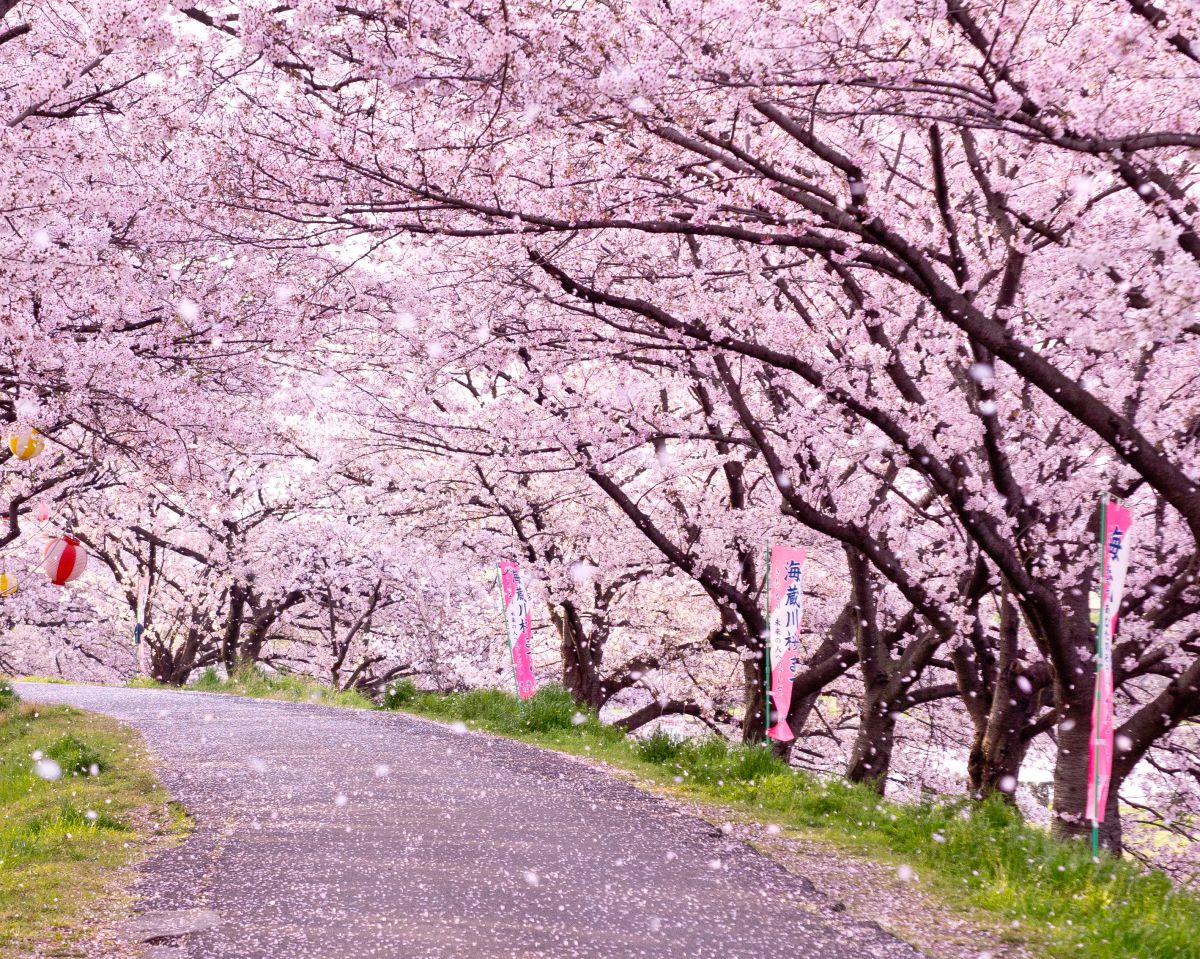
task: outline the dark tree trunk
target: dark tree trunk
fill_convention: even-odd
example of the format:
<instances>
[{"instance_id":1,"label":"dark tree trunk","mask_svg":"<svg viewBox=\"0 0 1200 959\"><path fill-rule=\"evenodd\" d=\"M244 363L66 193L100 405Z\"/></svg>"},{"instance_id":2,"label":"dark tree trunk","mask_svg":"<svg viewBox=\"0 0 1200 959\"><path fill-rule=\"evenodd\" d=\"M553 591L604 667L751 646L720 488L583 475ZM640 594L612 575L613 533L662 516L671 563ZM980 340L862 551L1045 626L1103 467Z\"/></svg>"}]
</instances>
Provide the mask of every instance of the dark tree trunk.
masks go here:
<instances>
[{"instance_id":1,"label":"dark tree trunk","mask_svg":"<svg viewBox=\"0 0 1200 959\"><path fill-rule=\"evenodd\" d=\"M178 657L172 656L169 650L153 647L148 647L148 669L150 677L158 682L177 687L185 685L192 670L181 662Z\"/></svg>"},{"instance_id":2,"label":"dark tree trunk","mask_svg":"<svg viewBox=\"0 0 1200 959\"><path fill-rule=\"evenodd\" d=\"M186 684L195 669L219 661L220 650L213 646L208 624L200 610L192 609L190 624L181 643L176 646L150 641L144 637L143 642L148 642L149 670L152 678L166 684L181 687Z\"/></svg>"},{"instance_id":3,"label":"dark tree trunk","mask_svg":"<svg viewBox=\"0 0 1200 959\"><path fill-rule=\"evenodd\" d=\"M854 633L863 677L863 697L860 712L859 727L845 776L850 782L871 784L881 795L885 791L894 740L895 723L893 699L897 691L892 680L897 666L884 639L880 633L870 569L864 556L857 550L847 547L846 552L852 588L852 601L855 607Z\"/></svg>"},{"instance_id":4,"label":"dark tree trunk","mask_svg":"<svg viewBox=\"0 0 1200 959\"><path fill-rule=\"evenodd\" d=\"M980 799L998 793L1012 802L1028 744L1025 731L1037 710L1040 695L1034 688L1049 682L1044 665L1040 676L1026 676L1019 659L1019 612L1010 600L1007 591L1002 590L1000 597L1000 622L996 648L995 668L988 671L987 708L972 710L971 715L976 728L969 765L969 792ZM1023 675L1025 688L1020 680Z\"/></svg>"},{"instance_id":5,"label":"dark tree trunk","mask_svg":"<svg viewBox=\"0 0 1200 959\"><path fill-rule=\"evenodd\" d=\"M235 583L230 592L230 603L220 647L222 661L227 671L231 673L237 668L240 652L240 636L245 617L246 593L241 585Z\"/></svg>"},{"instance_id":6,"label":"dark tree trunk","mask_svg":"<svg viewBox=\"0 0 1200 959\"><path fill-rule=\"evenodd\" d=\"M745 710L741 728L742 742L754 744L761 743L766 739L767 717L767 707L765 683L766 675L763 656L760 654L743 660L744 698Z\"/></svg>"},{"instance_id":7,"label":"dark tree trunk","mask_svg":"<svg viewBox=\"0 0 1200 959\"><path fill-rule=\"evenodd\" d=\"M865 690L858 731L847 768L846 777L851 782L869 784L882 795L885 790L894 745L895 723L895 711L889 695L889 684L885 683Z\"/></svg>"},{"instance_id":8,"label":"dark tree trunk","mask_svg":"<svg viewBox=\"0 0 1200 959\"><path fill-rule=\"evenodd\" d=\"M985 766L984 741L986 729L986 722L975 722L972 739L967 761L968 787L969 794L977 798L982 798L982 786L985 776Z\"/></svg>"},{"instance_id":9,"label":"dark tree trunk","mask_svg":"<svg viewBox=\"0 0 1200 959\"><path fill-rule=\"evenodd\" d=\"M1087 682L1076 682L1071 690L1060 679L1056 680L1056 701L1058 708L1058 723L1057 744L1054 773L1054 818L1053 832L1060 837L1076 837L1090 834L1090 826L1084 818L1088 780L1088 763L1093 683L1090 676ZM1082 680L1084 676L1075 676L1075 680Z\"/></svg>"},{"instance_id":10,"label":"dark tree trunk","mask_svg":"<svg viewBox=\"0 0 1200 959\"><path fill-rule=\"evenodd\" d=\"M1053 831L1058 837L1083 839L1090 842L1093 827L1091 822L1082 818L1086 802L1087 780L1087 753L1090 724L1082 737L1085 758L1083 763L1081 776L1072 776L1069 788L1061 805L1059 794L1060 782L1057 765L1054 786L1054 806L1056 814ZM1121 857L1123 850L1123 827L1120 816L1118 792L1125 778L1115 765L1105 807L1105 821L1100 824L1099 835L1100 846L1116 857ZM1074 808L1066 803L1078 802L1079 814L1077 819L1068 820L1061 817L1060 810ZM1076 764L1070 764L1071 773L1077 772Z\"/></svg>"},{"instance_id":11,"label":"dark tree trunk","mask_svg":"<svg viewBox=\"0 0 1200 959\"><path fill-rule=\"evenodd\" d=\"M551 610L551 620L559 633L562 665L562 684L579 705L599 711L611 694L605 687L600 671L603 644L595 644L587 634L578 611L569 599Z\"/></svg>"},{"instance_id":12,"label":"dark tree trunk","mask_svg":"<svg viewBox=\"0 0 1200 959\"><path fill-rule=\"evenodd\" d=\"M1123 828L1120 816L1118 788L1120 783L1114 775L1109 792L1105 808L1105 821L1101 825L1099 833L1100 846L1110 852L1113 856L1120 857L1123 851Z\"/></svg>"},{"instance_id":13,"label":"dark tree trunk","mask_svg":"<svg viewBox=\"0 0 1200 959\"><path fill-rule=\"evenodd\" d=\"M1012 801L1026 752L1027 742L1022 735L1022 730L1029 722L1033 709L1033 698L1021 694L1019 690L1013 690L1014 695L1006 695L1003 691L994 698L986 729L983 735L978 777L969 784L972 794L984 798L997 792Z\"/></svg>"},{"instance_id":14,"label":"dark tree trunk","mask_svg":"<svg viewBox=\"0 0 1200 959\"><path fill-rule=\"evenodd\" d=\"M256 600L253 605L258 607L249 622L249 629L235 657L235 665L250 666L261 661L264 648L270 637L272 628L286 612L303 601L306 594L300 590L293 590L279 600L262 605Z\"/></svg>"}]
</instances>

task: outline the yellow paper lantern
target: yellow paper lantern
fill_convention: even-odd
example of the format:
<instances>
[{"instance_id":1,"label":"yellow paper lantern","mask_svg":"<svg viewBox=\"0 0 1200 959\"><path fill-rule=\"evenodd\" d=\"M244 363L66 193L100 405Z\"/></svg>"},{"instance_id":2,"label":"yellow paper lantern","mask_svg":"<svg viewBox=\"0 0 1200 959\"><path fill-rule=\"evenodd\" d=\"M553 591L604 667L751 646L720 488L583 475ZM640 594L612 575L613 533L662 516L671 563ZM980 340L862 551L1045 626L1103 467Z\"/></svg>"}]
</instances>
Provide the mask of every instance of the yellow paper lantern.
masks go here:
<instances>
[{"instance_id":1,"label":"yellow paper lantern","mask_svg":"<svg viewBox=\"0 0 1200 959\"><path fill-rule=\"evenodd\" d=\"M40 453L45 445L36 428L21 428L11 435L9 441L10 450L17 459L24 461L28 460Z\"/></svg>"},{"instance_id":2,"label":"yellow paper lantern","mask_svg":"<svg viewBox=\"0 0 1200 959\"><path fill-rule=\"evenodd\" d=\"M17 580L6 572L0 574L0 596L11 596L17 591L18 587Z\"/></svg>"}]
</instances>

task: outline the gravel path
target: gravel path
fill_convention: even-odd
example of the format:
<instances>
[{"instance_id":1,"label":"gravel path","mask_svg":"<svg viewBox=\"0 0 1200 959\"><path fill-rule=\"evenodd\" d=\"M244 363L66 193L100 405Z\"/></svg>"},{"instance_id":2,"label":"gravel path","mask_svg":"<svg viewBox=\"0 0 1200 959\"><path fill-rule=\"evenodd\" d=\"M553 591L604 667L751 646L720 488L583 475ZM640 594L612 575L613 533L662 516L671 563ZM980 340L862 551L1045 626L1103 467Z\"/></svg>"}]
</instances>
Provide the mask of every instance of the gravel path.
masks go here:
<instances>
[{"instance_id":1,"label":"gravel path","mask_svg":"<svg viewBox=\"0 0 1200 959\"><path fill-rule=\"evenodd\" d=\"M160 761L163 782L197 822L186 842L155 856L145 867L136 892L150 921L158 910L204 909L214 927L169 939L152 954L192 959L551 959L916 959L918 953L870 925L817 910L814 887L711 825L681 813L665 801L551 752L406 716L202 694L19 682L17 689L27 700L71 705L109 714L137 728Z\"/></svg>"}]
</instances>

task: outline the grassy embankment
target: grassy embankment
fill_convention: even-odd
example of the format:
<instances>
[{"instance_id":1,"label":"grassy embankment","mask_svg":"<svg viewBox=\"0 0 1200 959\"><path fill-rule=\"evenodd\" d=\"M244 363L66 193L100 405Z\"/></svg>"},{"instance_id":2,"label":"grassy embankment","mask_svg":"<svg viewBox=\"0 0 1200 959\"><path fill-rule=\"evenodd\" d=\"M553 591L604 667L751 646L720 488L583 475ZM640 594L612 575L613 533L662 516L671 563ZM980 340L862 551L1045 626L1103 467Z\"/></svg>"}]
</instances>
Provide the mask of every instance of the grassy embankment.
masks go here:
<instances>
[{"instance_id":1,"label":"grassy embankment","mask_svg":"<svg viewBox=\"0 0 1200 959\"><path fill-rule=\"evenodd\" d=\"M658 787L698 801L731 808L754 819L816 835L850 852L912 868L920 884L954 905L974 912L1051 959L1200 959L1200 899L1175 888L1165 876L1104 855L1097 866L1085 845L1056 842L1044 830L1023 823L1011 808L999 802L948 801L915 805L886 802L869 790L834 778L820 779L785 767L766 748L731 745L715 738L678 742L662 734L637 741L602 723L594 714L581 712L561 687L547 686L523 704L511 694L492 689L450 694L420 692L407 681L392 685L381 707L412 713L606 761L629 770ZM295 701L373 707L358 694L337 693L304 677L240 673L227 683L210 673L194 688Z\"/></svg>"},{"instance_id":2,"label":"grassy embankment","mask_svg":"<svg viewBox=\"0 0 1200 959\"><path fill-rule=\"evenodd\" d=\"M188 685L184 691L194 691L225 694L290 702L370 709L378 708L372 700L358 691L342 691L308 677L284 672L268 674L256 668L238 670L227 679L221 679L216 670L210 668L203 671L196 680ZM172 690L176 688L146 677L136 677L125 682L128 687Z\"/></svg>"},{"instance_id":3,"label":"grassy embankment","mask_svg":"<svg viewBox=\"0 0 1200 959\"><path fill-rule=\"evenodd\" d=\"M0 681L0 959L45 955L59 957L84 956L78 935L99 917L109 918L126 907L119 871L142 856L155 830L182 831L187 820L158 784L136 733L106 718L65 707L23 707L7 682Z\"/></svg>"}]
</instances>

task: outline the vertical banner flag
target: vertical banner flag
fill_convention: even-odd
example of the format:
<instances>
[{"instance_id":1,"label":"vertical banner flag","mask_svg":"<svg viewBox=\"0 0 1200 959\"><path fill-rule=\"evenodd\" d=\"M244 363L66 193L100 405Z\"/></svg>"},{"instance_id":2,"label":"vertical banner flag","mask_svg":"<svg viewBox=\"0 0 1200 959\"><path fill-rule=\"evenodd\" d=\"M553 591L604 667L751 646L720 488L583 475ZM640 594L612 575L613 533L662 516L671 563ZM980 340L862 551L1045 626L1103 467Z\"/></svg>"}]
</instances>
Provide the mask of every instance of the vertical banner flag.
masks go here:
<instances>
[{"instance_id":1,"label":"vertical banner flag","mask_svg":"<svg viewBox=\"0 0 1200 959\"><path fill-rule=\"evenodd\" d=\"M527 699L534 695L536 687L531 648L532 629L531 624L531 611L526 592L520 577L518 563L510 561L500 561L499 566L503 608L517 692L520 699Z\"/></svg>"},{"instance_id":2,"label":"vertical banner flag","mask_svg":"<svg viewBox=\"0 0 1200 959\"><path fill-rule=\"evenodd\" d=\"M149 581L149 574L142 574L139 578L137 599L135 632L134 636L138 670L139 674L144 673L143 652L141 640L145 630L145 616L148 597Z\"/></svg>"},{"instance_id":3,"label":"vertical banner flag","mask_svg":"<svg viewBox=\"0 0 1200 959\"><path fill-rule=\"evenodd\" d=\"M786 722L792 698L793 683L799 664L799 637L802 615L803 570L806 556L806 549L772 545L768 565L768 609L769 631L768 666L768 710L773 709L774 724L768 720L767 736L783 743L796 737Z\"/></svg>"},{"instance_id":4,"label":"vertical banner flag","mask_svg":"<svg viewBox=\"0 0 1200 959\"><path fill-rule=\"evenodd\" d=\"M1089 752L1089 774L1085 817L1093 823L1094 841L1098 834L1098 824L1104 821L1112 768L1114 740L1113 715L1112 645L1130 557L1133 520L1129 510L1106 497L1101 502L1101 552L1099 610L1095 691Z\"/></svg>"}]
</instances>

